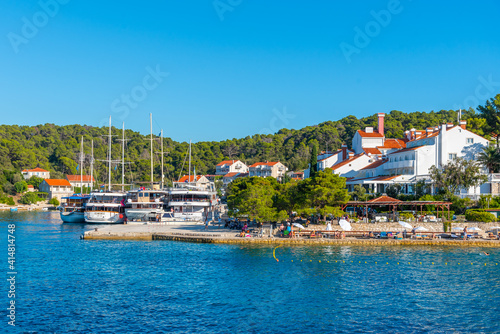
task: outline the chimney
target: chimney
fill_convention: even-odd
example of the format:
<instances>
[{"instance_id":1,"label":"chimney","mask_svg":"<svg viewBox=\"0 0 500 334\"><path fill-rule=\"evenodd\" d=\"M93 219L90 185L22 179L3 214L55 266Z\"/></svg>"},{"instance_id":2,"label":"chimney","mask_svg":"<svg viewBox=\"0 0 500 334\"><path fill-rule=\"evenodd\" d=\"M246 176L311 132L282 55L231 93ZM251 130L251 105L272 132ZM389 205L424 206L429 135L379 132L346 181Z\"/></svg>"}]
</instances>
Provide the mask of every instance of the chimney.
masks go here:
<instances>
[{"instance_id":1,"label":"chimney","mask_svg":"<svg viewBox=\"0 0 500 334\"><path fill-rule=\"evenodd\" d=\"M467 121L463 120L459 122L460 127L465 130L466 128Z\"/></svg>"},{"instance_id":2,"label":"chimney","mask_svg":"<svg viewBox=\"0 0 500 334\"><path fill-rule=\"evenodd\" d=\"M414 128L412 128L410 131L411 136L410 137L411 140L413 140L417 137L415 135L416 129Z\"/></svg>"},{"instance_id":3,"label":"chimney","mask_svg":"<svg viewBox=\"0 0 500 334\"><path fill-rule=\"evenodd\" d=\"M432 128L426 128L426 135L427 137L433 134L434 129Z\"/></svg>"},{"instance_id":4,"label":"chimney","mask_svg":"<svg viewBox=\"0 0 500 334\"><path fill-rule=\"evenodd\" d=\"M447 123L446 128L447 130L453 127L455 125L452 123Z\"/></svg>"},{"instance_id":5,"label":"chimney","mask_svg":"<svg viewBox=\"0 0 500 334\"><path fill-rule=\"evenodd\" d=\"M407 129L404 133L405 134L405 138L409 140L411 140L410 133L409 129L408 131Z\"/></svg>"},{"instance_id":6,"label":"chimney","mask_svg":"<svg viewBox=\"0 0 500 334\"><path fill-rule=\"evenodd\" d=\"M366 133L373 133L373 127L366 127L365 130Z\"/></svg>"},{"instance_id":7,"label":"chimney","mask_svg":"<svg viewBox=\"0 0 500 334\"><path fill-rule=\"evenodd\" d=\"M378 113L378 132L382 135L384 135L384 121L385 113Z\"/></svg>"},{"instance_id":8,"label":"chimney","mask_svg":"<svg viewBox=\"0 0 500 334\"><path fill-rule=\"evenodd\" d=\"M346 160L347 156L347 146L348 145L344 144L342 146L342 161Z\"/></svg>"},{"instance_id":9,"label":"chimney","mask_svg":"<svg viewBox=\"0 0 500 334\"><path fill-rule=\"evenodd\" d=\"M354 152L349 152L349 158L350 160L353 156L354 158Z\"/></svg>"}]
</instances>

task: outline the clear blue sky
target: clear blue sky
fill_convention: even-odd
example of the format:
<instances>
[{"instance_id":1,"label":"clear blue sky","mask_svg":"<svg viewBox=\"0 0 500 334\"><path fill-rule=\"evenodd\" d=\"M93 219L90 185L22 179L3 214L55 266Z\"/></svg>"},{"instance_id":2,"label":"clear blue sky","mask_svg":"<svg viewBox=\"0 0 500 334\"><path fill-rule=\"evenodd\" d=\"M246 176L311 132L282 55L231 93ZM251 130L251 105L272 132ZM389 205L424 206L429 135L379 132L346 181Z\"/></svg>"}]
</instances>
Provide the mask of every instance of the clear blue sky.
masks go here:
<instances>
[{"instance_id":1,"label":"clear blue sky","mask_svg":"<svg viewBox=\"0 0 500 334\"><path fill-rule=\"evenodd\" d=\"M491 0L474 2L406 0L396 1L266 1L262 0L146 1L98 1L58 0L62 3L55 8L53 0L36 1L4 1L0 13L1 40L0 45L1 68L0 95L1 124L35 125L43 123L101 125L112 114L114 125L120 127L123 119L127 128L149 134L149 113L153 113L155 134L163 127L165 135L179 141L219 140L275 131L283 127L296 129L351 115L362 117L395 109L406 112L439 110L473 106L500 92L500 45L498 17L500 2Z\"/></svg>"}]
</instances>

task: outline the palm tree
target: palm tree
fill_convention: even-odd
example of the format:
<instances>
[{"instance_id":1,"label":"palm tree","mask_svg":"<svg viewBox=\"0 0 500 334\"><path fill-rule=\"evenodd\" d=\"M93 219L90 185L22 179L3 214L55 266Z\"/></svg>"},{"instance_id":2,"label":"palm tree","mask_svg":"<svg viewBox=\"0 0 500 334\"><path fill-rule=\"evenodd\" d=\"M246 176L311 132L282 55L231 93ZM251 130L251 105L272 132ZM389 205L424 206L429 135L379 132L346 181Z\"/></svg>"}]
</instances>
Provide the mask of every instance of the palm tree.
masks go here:
<instances>
[{"instance_id":1,"label":"palm tree","mask_svg":"<svg viewBox=\"0 0 500 334\"><path fill-rule=\"evenodd\" d=\"M489 173L495 173L499 171L500 167L500 149L494 146L488 146L483 149L483 152L479 153L478 158L477 160L488 169Z\"/></svg>"}]
</instances>

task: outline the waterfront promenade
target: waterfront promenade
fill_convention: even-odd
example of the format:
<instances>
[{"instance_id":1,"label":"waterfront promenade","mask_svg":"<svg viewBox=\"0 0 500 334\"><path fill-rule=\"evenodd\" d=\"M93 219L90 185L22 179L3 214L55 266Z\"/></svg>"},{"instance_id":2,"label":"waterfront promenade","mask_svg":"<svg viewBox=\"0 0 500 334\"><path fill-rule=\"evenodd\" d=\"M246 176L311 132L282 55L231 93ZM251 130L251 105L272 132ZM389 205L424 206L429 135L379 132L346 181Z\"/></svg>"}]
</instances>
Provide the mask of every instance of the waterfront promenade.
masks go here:
<instances>
[{"instance_id":1,"label":"waterfront promenade","mask_svg":"<svg viewBox=\"0 0 500 334\"><path fill-rule=\"evenodd\" d=\"M270 236L269 228L264 227L262 233L256 228L253 233L249 233L250 237L239 237L239 230L233 230L217 226L211 226L206 230L203 224L187 223L180 223L168 225L154 224L137 224L100 226L85 232L81 237L85 240L164 240L205 243L248 244L327 244L350 245L422 245L441 246L446 245L453 246L500 247L500 241L477 238L467 240L447 238L425 239L413 239L408 232L408 238L401 239L383 238L372 238L364 237L362 232L347 232L346 237L342 239L336 239L331 237L311 238L309 230L323 230L324 226L316 225L298 234L297 238L280 238L273 230L273 236ZM399 232L403 230L398 223L386 224L359 224L360 226L353 224L356 231L386 231ZM430 224L426 226L438 236L443 233L441 224Z\"/></svg>"}]
</instances>

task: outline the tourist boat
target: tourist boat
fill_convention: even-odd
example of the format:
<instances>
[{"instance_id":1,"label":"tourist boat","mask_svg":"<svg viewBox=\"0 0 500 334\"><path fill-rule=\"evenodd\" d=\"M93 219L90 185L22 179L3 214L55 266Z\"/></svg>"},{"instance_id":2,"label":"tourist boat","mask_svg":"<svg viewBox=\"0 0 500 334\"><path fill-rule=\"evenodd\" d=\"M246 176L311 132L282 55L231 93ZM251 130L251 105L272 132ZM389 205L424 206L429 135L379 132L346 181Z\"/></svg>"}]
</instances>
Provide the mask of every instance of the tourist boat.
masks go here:
<instances>
[{"instance_id":1,"label":"tourist boat","mask_svg":"<svg viewBox=\"0 0 500 334\"><path fill-rule=\"evenodd\" d=\"M67 201L59 207L61 220L65 223L85 223L84 213L86 204L90 198L90 195L74 194L71 196L61 198Z\"/></svg>"},{"instance_id":2,"label":"tourist boat","mask_svg":"<svg viewBox=\"0 0 500 334\"><path fill-rule=\"evenodd\" d=\"M125 220L125 205L126 193L109 191L104 192L95 192L90 194L90 198L85 208L84 217L86 223L105 224L110 224L123 223Z\"/></svg>"},{"instance_id":3,"label":"tourist boat","mask_svg":"<svg viewBox=\"0 0 500 334\"><path fill-rule=\"evenodd\" d=\"M198 221L203 221L206 219L214 219L214 213L218 202L216 190L213 182L209 182L201 184L196 182L174 182L173 187L168 190L168 202L167 211L173 214L174 219Z\"/></svg>"},{"instance_id":4,"label":"tourist boat","mask_svg":"<svg viewBox=\"0 0 500 334\"><path fill-rule=\"evenodd\" d=\"M125 212L128 222L140 221L142 222L159 221L165 212L165 199L168 193L162 190L153 190L142 189L138 190L133 190L128 192L126 201Z\"/></svg>"}]
</instances>

